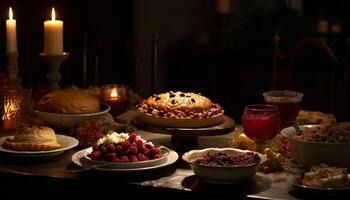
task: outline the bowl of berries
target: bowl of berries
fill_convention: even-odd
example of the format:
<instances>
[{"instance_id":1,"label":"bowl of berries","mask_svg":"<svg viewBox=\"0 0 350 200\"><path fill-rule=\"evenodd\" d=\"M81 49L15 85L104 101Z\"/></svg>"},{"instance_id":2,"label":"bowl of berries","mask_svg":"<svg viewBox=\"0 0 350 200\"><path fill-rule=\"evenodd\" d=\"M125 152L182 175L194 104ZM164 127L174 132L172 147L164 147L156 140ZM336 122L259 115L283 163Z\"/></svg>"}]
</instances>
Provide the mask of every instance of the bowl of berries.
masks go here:
<instances>
[{"instance_id":1,"label":"bowl of berries","mask_svg":"<svg viewBox=\"0 0 350 200\"><path fill-rule=\"evenodd\" d=\"M261 154L253 151L236 149L234 148L208 148L200 150L192 150L185 153L181 158L190 165L195 174L205 181L216 183L233 183L237 182L254 177L258 169L258 165L266 158Z\"/></svg>"},{"instance_id":2,"label":"bowl of berries","mask_svg":"<svg viewBox=\"0 0 350 200\"><path fill-rule=\"evenodd\" d=\"M104 168L117 169L129 169L149 167L156 166L166 162L166 157L169 153L169 149L163 146L155 145L151 142L143 139L135 133L130 134L126 133L120 133L112 132L100 139L91 147L87 148L84 152L84 157L91 165L100 166Z\"/></svg>"}]
</instances>

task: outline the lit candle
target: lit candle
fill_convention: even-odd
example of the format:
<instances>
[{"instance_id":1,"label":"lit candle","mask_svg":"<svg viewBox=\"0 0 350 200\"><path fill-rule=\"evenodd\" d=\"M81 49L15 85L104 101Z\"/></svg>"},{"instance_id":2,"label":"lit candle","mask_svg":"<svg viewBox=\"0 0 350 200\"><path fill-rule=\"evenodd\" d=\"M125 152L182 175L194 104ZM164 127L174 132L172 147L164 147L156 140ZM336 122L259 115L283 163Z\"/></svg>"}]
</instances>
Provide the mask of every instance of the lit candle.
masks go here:
<instances>
[{"instance_id":1,"label":"lit candle","mask_svg":"<svg viewBox=\"0 0 350 200\"><path fill-rule=\"evenodd\" d=\"M110 95L111 99L116 99L118 96L117 88L113 88L111 91Z\"/></svg>"},{"instance_id":2,"label":"lit candle","mask_svg":"<svg viewBox=\"0 0 350 200\"><path fill-rule=\"evenodd\" d=\"M7 53L17 53L17 45L16 28L16 21L17 20L13 19L13 14L11 6L9 9L9 18L10 19L6 20L6 36L7 42L6 49Z\"/></svg>"},{"instance_id":3,"label":"lit candle","mask_svg":"<svg viewBox=\"0 0 350 200\"><path fill-rule=\"evenodd\" d=\"M52 8L52 20L48 20L44 22L44 41L45 39L44 48L44 53L47 55L62 55L63 53L63 21L59 20L56 20L56 16L54 8Z\"/></svg>"},{"instance_id":4,"label":"lit candle","mask_svg":"<svg viewBox=\"0 0 350 200\"><path fill-rule=\"evenodd\" d=\"M231 10L231 0L217 0L216 9L219 14L229 14Z\"/></svg>"},{"instance_id":5,"label":"lit candle","mask_svg":"<svg viewBox=\"0 0 350 200\"><path fill-rule=\"evenodd\" d=\"M18 113L20 110L20 100L16 98L9 98L9 97L5 99L3 106L4 106L3 111L2 117L3 125L4 128L7 129L13 128L13 122L14 118L16 118L19 113Z\"/></svg>"}]
</instances>

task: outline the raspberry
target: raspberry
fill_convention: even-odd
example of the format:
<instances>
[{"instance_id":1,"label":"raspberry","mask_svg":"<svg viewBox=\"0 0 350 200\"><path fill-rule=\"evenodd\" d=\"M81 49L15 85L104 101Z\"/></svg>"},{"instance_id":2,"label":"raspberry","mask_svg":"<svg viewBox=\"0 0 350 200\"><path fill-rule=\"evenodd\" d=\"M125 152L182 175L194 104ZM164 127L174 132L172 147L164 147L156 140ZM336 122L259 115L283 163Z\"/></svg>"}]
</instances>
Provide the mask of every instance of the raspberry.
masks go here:
<instances>
[{"instance_id":1,"label":"raspberry","mask_svg":"<svg viewBox=\"0 0 350 200\"><path fill-rule=\"evenodd\" d=\"M138 147L139 152L145 154L145 152L149 151L148 148L147 148L143 145Z\"/></svg>"},{"instance_id":2,"label":"raspberry","mask_svg":"<svg viewBox=\"0 0 350 200\"><path fill-rule=\"evenodd\" d=\"M145 146L147 149L150 149L154 146L148 143L146 143Z\"/></svg>"},{"instance_id":3,"label":"raspberry","mask_svg":"<svg viewBox=\"0 0 350 200\"><path fill-rule=\"evenodd\" d=\"M112 161L116 158L117 158L116 154L114 153L108 153L107 155L107 159L108 161Z\"/></svg>"},{"instance_id":4,"label":"raspberry","mask_svg":"<svg viewBox=\"0 0 350 200\"><path fill-rule=\"evenodd\" d=\"M140 140L136 140L135 142L137 146L142 146L143 145L143 141L139 139Z\"/></svg>"},{"instance_id":5,"label":"raspberry","mask_svg":"<svg viewBox=\"0 0 350 200\"><path fill-rule=\"evenodd\" d=\"M134 132L132 135L131 133L128 139L130 143L132 143L137 140L136 139L137 136Z\"/></svg>"},{"instance_id":6,"label":"raspberry","mask_svg":"<svg viewBox=\"0 0 350 200\"><path fill-rule=\"evenodd\" d=\"M113 162L119 162L121 161L117 158L116 158L111 161Z\"/></svg>"},{"instance_id":7,"label":"raspberry","mask_svg":"<svg viewBox=\"0 0 350 200\"><path fill-rule=\"evenodd\" d=\"M105 147L107 148L107 152L114 152L115 150L115 145L111 143L112 144L109 144Z\"/></svg>"},{"instance_id":8,"label":"raspberry","mask_svg":"<svg viewBox=\"0 0 350 200\"><path fill-rule=\"evenodd\" d=\"M154 155L159 154L160 150L159 148L155 147L154 147L150 150L149 154L152 155Z\"/></svg>"},{"instance_id":9,"label":"raspberry","mask_svg":"<svg viewBox=\"0 0 350 200\"><path fill-rule=\"evenodd\" d=\"M106 146L102 145L99 146L99 151L103 154L107 152L107 150Z\"/></svg>"},{"instance_id":10,"label":"raspberry","mask_svg":"<svg viewBox=\"0 0 350 200\"><path fill-rule=\"evenodd\" d=\"M157 159L162 157L161 154L155 154L153 157L153 159Z\"/></svg>"},{"instance_id":11,"label":"raspberry","mask_svg":"<svg viewBox=\"0 0 350 200\"><path fill-rule=\"evenodd\" d=\"M141 154L140 153L137 157L138 160L140 161L144 161L149 160L145 155Z\"/></svg>"},{"instance_id":12,"label":"raspberry","mask_svg":"<svg viewBox=\"0 0 350 200\"><path fill-rule=\"evenodd\" d=\"M130 142L127 140L125 140L122 144L123 149L125 150L129 148L130 146Z\"/></svg>"},{"instance_id":13,"label":"raspberry","mask_svg":"<svg viewBox=\"0 0 350 200\"><path fill-rule=\"evenodd\" d=\"M132 155L138 155L139 152L137 147L135 146L131 146L129 149L129 154Z\"/></svg>"},{"instance_id":14,"label":"raspberry","mask_svg":"<svg viewBox=\"0 0 350 200\"><path fill-rule=\"evenodd\" d=\"M123 152L123 147L121 145L117 145L116 147L115 145L115 152L119 155L121 155Z\"/></svg>"},{"instance_id":15,"label":"raspberry","mask_svg":"<svg viewBox=\"0 0 350 200\"><path fill-rule=\"evenodd\" d=\"M129 162L129 158L126 156L121 156L119 159L120 162Z\"/></svg>"},{"instance_id":16,"label":"raspberry","mask_svg":"<svg viewBox=\"0 0 350 200\"><path fill-rule=\"evenodd\" d=\"M94 151L90 154L90 158L94 160L99 160L101 157L101 152L97 150L95 151Z\"/></svg>"},{"instance_id":17,"label":"raspberry","mask_svg":"<svg viewBox=\"0 0 350 200\"><path fill-rule=\"evenodd\" d=\"M129 158L130 161L133 162L138 162L139 161L135 155L131 155Z\"/></svg>"}]
</instances>

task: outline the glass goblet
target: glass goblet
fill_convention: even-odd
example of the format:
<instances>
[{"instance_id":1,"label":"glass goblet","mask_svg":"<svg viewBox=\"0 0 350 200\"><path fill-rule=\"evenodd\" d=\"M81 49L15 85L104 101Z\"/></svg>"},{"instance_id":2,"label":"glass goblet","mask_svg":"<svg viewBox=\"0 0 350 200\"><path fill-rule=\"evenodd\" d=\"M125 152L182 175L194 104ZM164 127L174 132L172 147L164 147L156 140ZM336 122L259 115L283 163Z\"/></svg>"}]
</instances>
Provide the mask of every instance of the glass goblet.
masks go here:
<instances>
[{"instance_id":1,"label":"glass goblet","mask_svg":"<svg viewBox=\"0 0 350 200\"><path fill-rule=\"evenodd\" d=\"M298 115L300 108L299 106L303 96L303 93L293 91L285 90L281 90L279 91L272 91L264 92L263 95L266 103L277 106L280 114L281 120L281 128L284 128L293 123L294 123Z\"/></svg>"},{"instance_id":2,"label":"glass goblet","mask_svg":"<svg viewBox=\"0 0 350 200\"><path fill-rule=\"evenodd\" d=\"M258 104L254 105L246 105L242 118L243 131L249 138L254 140L257 144L262 143L267 140L274 138L278 134L280 130L280 118L278 110L276 106L264 104Z\"/></svg>"}]
</instances>

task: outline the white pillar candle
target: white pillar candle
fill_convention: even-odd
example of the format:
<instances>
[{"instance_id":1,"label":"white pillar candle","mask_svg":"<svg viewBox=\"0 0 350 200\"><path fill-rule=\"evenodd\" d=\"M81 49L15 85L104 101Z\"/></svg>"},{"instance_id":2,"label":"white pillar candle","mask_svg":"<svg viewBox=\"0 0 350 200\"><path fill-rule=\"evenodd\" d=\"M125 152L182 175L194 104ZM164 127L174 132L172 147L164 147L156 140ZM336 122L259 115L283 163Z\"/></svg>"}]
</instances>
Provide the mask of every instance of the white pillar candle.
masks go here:
<instances>
[{"instance_id":1,"label":"white pillar candle","mask_svg":"<svg viewBox=\"0 0 350 200\"><path fill-rule=\"evenodd\" d=\"M7 40L6 47L6 52L9 53L17 53L17 44L16 27L16 21L17 20L13 19L13 14L11 6L9 9L9 18L10 19L6 20L6 42Z\"/></svg>"},{"instance_id":2,"label":"white pillar candle","mask_svg":"<svg viewBox=\"0 0 350 200\"><path fill-rule=\"evenodd\" d=\"M62 55L63 53L63 21L60 20L56 20L55 11L53 7L52 9L52 20L48 20L44 22L44 38L45 42L44 43L44 53L47 55Z\"/></svg>"}]
</instances>

